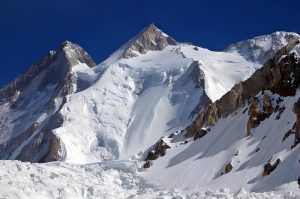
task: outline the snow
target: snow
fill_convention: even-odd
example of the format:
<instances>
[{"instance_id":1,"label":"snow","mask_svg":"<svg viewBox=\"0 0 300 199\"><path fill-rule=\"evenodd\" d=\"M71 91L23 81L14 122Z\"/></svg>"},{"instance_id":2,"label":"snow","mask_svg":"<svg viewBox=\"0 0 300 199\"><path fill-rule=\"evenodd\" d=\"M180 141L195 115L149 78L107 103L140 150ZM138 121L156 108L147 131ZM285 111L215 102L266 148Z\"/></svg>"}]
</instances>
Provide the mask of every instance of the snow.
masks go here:
<instances>
[{"instance_id":1,"label":"snow","mask_svg":"<svg viewBox=\"0 0 300 199\"><path fill-rule=\"evenodd\" d=\"M259 68L261 67L261 64L249 62L243 57L239 54L235 52L216 52L206 49L198 47L198 51L193 49L196 47L184 44L180 46L183 53L186 57L191 58L200 62L201 64L201 68L205 74L205 90L210 99L214 102L222 96L232 88L235 84L248 78Z\"/></svg>"},{"instance_id":2,"label":"snow","mask_svg":"<svg viewBox=\"0 0 300 199\"><path fill-rule=\"evenodd\" d=\"M1 190L5 190L5 194L0 190L0 198L20 198L24 199L28 198L32 199L37 198L92 198L155 198L160 197L165 198L169 198L180 195L174 191L172 193L166 192L161 192L155 188L151 188L151 185L147 185L138 175L135 169L134 163L128 162L120 162L100 163L88 165L73 165L65 163L61 163L57 162L45 164L36 164L24 163L16 161L1 161L0 164L1 169L0 174L0 178Z\"/></svg>"},{"instance_id":3,"label":"snow","mask_svg":"<svg viewBox=\"0 0 300 199\"><path fill-rule=\"evenodd\" d=\"M242 188L248 192L262 192L273 191L281 194L291 192L299 194L299 190L297 180L300 175L299 169L300 165L298 161L300 157L299 154L300 150L299 146L291 149L293 142L294 136L289 136L284 142L282 139L285 133L293 127L296 117L292 110L294 104L300 96L299 90L296 96L292 97L285 97L281 105L286 107L279 121L275 119L278 113L275 113L261 123L257 128L252 129L252 136L246 136L246 129L248 118L247 112L242 112L250 105L238 110L233 114L226 118L219 120L214 126L210 127L209 133L202 138L195 141L191 141L184 145L179 141L172 143L172 148L167 150L167 154L154 161L152 166L146 171L142 173L143 177L152 183L163 187L167 189L172 188L182 189L186 192L211 190L213 193L225 186L233 193L237 194ZM262 177L263 166L269 161L273 164L278 158L282 161L279 165L269 176ZM233 166L233 170L226 174L224 173L225 165L230 162ZM278 96L265 91L275 100Z\"/></svg>"},{"instance_id":4,"label":"snow","mask_svg":"<svg viewBox=\"0 0 300 199\"><path fill-rule=\"evenodd\" d=\"M228 188L223 188L213 192L211 191L186 193L177 189L162 189L146 182L138 173L135 162L123 161L107 162L84 165L77 165L59 162L43 164L33 164L16 161L0 161L0 198L21 199L35 199L66 198L82 199L85 198L113 198L117 199L132 198L182 199L185 198L189 199L202 198L204 199L225 198L231 199L236 198L244 199L257 198L265 199L278 198L294 198L299 197L299 194L292 192L282 194L274 192L250 193L243 189L236 194L232 193Z\"/></svg>"}]
</instances>

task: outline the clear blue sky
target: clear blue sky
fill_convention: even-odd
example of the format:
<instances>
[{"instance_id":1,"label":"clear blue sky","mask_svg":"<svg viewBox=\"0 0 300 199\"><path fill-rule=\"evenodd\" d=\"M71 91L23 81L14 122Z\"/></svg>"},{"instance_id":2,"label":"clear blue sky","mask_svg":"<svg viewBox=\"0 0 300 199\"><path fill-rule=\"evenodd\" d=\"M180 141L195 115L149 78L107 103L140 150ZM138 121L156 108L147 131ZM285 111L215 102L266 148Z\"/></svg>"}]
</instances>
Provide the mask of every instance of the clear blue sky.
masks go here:
<instances>
[{"instance_id":1,"label":"clear blue sky","mask_svg":"<svg viewBox=\"0 0 300 199\"><path fill-rule=\"evenodd\" d=\"M278 30L290 31L300 33L300 0L294 0L180 0L63 0L0 0L0 65L0 83L1 87L23 72L51 49L57 48L64 40L70 40L81 45L84 49L88 51L95 61L99 63L149 23L153 22L161 29L179 41L190 42L214 50L221 50L231 43L253 37L258 35L271 33Z\"/></svg>"}]
</instances>

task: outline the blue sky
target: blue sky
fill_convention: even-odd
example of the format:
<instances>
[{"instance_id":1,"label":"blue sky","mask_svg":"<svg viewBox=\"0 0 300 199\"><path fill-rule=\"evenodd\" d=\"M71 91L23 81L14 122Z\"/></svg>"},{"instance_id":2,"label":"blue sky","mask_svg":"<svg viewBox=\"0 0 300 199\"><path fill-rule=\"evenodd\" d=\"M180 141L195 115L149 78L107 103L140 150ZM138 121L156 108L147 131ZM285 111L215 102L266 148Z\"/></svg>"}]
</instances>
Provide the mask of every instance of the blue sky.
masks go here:
<instances>
[{"instance_id":1,"label":"blue sky","mask_svg":"<svg viewBox=\"0 0 300 199\"><path fill-rule=\"evenodd\" d=\"M299 0L186 0L111 0L107 1L103 0L31 0L27 1L19 0L2 0L0 4L0 56L0 83L1 87L23 72L30 66L50 50L55 48L65 40L70 40L80 45L99 63L144 27L153 22L160 28L178 41L190 42L214 50L221 50L231 43L253 37L258 35L271 33L278 30L290 31L300 33L300 14L299 10L300 4Z\"/></svg>"}]
</instances>

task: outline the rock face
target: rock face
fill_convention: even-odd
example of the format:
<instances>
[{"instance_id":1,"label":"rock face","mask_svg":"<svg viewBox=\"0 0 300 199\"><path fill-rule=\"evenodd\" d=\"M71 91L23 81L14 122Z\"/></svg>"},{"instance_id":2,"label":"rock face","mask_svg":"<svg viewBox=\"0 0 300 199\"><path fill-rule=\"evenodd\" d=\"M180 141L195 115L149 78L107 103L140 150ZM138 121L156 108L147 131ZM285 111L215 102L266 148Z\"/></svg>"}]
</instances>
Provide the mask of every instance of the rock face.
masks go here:
<instances>
[{"instance_id":1,"label":"rock face","mask_svg":"<svg viewBox=\"0 0 300 199\"><path fill-rule=\"evenodd\" d=\"M35 64L30 67L28 71L0 90L0 108L5 110L0 116L0 128L1 132L0 155L0 159L15 159L23 161L38 162L46 162L59 160L63 160L64 156L64 145L52 130L62 125L63 119L59 112L66 100L65 96L71 93L75 92L74 84L78 81L72 72L72 68L79 64L85 64L89 67L96 66L91 57L79 45L67 41L54 51L51 51Z\"/></svg>"},{"instance_id":2,"label":"rock face","mask_svg":"<svg viewBox=\"0 0 300 199\"><path fill-rule=\"evenodd\" d=\"M140 32L137 36L132 39L126 44L125 45L126 47L124 52L122 55L123 58L127 58L134 57L138 55L138 53L143 54L150 50L161 50L165 48L166 46L171 45L176 45L177 43L174 39L166 34L160 30L152 23L151 24Z\"/></svg>"},{"instance_id":3,"label":"rock face","mask_svg":"<svg viewBox=\"0 0 300 199\"><path fill-rule=\"evenodd\" d=\"M293 111L296 115L295 131L295 138L294 143L292 147L294 147L298 144L300 143L300 97L297 102L294 104Z\"/></svg>"},{"instance_id":4,"label":"rock face","mask_svg":"<svg viewBox=\"0 0 300 199\"><path fill-rule=\"evenodd\" d=\"M225 167L225 173L229 173L233 168L232 164L230 163L228 163Z\"/></svg>"},{"instance_id":5,"label":"rock face","mask_svg":"<svg viewBox=\"0 0 300 199\"><path fill-rule=\"evenodd\" d=\"M282 96L294 95L299 85L299 74L300 65L293 53L289 54L289 53L300 41L296 41L289 44L278 51L273 58L269 60L248 79L235 85L231 90L218 100L205 108L205 110L201 112L197 118L186 130L186 137L192 137L203 127L215 124L219 118L224 117L231 114L239 108L243 107L248 101L256 96L260 91L269 90ZM252 117L249 125L253 127L257 125L254 119L257 114L255 106L255 100L253 100L253 105L249 115ZM270 105L266 95L264 102L267 115L262 116L265 117L274 109Z\"/></svg>"},{"instance_id":6,"label":"rock face","mask_svg":"<svg viewBox=\"0 0 300 199\"><path fill-rule=\"evenodd\" d=\"M252 101L248 112L249 118L247 125L247 135L249 135L251 134L250 130L253 128L257 127L260 123L262 121L269 117L273 112L273 110L272 103L270 98L266 93L263 97L262 102L263 100L262 106L262 110L260 110L260 108L259 104L260 100L258 98L254 97L253 96Z\"/></svg>"},{"instance_id":7,"label":"rock face","mask_svg":"<svg viewBox=\"0 0 300 199\"><path fill-rule=\"evenodd\" d=\"M148 154L145 160L147 161L148 160L154 160L158 158L160 156L164 156L166 154L166 150L171 147L164 142L163 139L160 139L148 153Z\"/></svg>"},{"instance_id":8,"label":"rock face","mask_svg":"<svg viewBox=\"0 0 300 199\"><path fill-rule=\"evenodd\" d=\"M273 172L280 163L282 161L279 159L277 159L275 163L272 165L269 161L267 164L266 163L264 167L263 174L261 175L265 176L269 175L272 171Z\"/></svg>"},{"instance_id":9,"label":"rock face","mask_svg":"<svg viewBox=\"0 0 300 199\"><path fill-rule=\"evenodd\" d=\"M20 94L31 82L34 78L42 72L48 69L46 78L45 78L36 89L41 90L51 83L60 83L64 84L69 79L73 79L67 75L72 67L80 63L86 63L90 67L95 66L95 63L88 53L83 50L79 45L72 43L66 40L61 46L54 51L51 51L36 63L31 66L27 72L13 80L12 82L0 90L0 104L4 102L9 98L12 98L12 102L16 101L16 96ZM66 86L61 92L62 95L66 95L69 91L70 93L68 86Z\"/></svg>"},{"instance_id":10,"label":"rock face","mask_svg":"<svg viewBox=\"0 0 300 199\"><path fill-rule=\"evenodd\" d=\"M146 163L142 166L145 168L149 168L152 164L151 161L154 160L156 160L158 157L163 156L166 154L166 150L169 148L172 148L162 139L160 139L149 151L145 159Z\"/></svg>"}]
</instances>

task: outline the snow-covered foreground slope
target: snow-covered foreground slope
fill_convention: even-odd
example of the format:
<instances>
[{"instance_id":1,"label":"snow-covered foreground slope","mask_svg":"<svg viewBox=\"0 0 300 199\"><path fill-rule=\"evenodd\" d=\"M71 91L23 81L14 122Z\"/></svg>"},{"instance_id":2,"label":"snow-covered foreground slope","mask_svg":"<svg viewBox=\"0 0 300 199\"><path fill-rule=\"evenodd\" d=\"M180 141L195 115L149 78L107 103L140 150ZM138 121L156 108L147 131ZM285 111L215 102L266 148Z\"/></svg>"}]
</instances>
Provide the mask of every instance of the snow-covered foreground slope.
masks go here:
<instances>
[{"instance_id":1,"label":"snow-covered foreground slope","mask_svg":"<svg viewBox=\"0 0 300 199\"><path fill-rule=\"evenodd\" d=\"M133 198L148 199L152 198L163 199L194 199L198 198L209 199L225 198L230 199L236 198L245 199L259 198L264 199L276 199L285 198L290 199L300 197L297 193L291 192L283 194L273 192L259 193L250 193L242 190L235 194L231 193L230 189L224 188L220 189L214 192L209 191L203 192L186 192L176 189L163 189L148 183L139 175L136 166L134 162L108 162L85 165L77 165L59 162L43 164L33 164L16 161L0 161L0 198L7 199L13 198L24 199L76 198L93 198L112 199Z\"/></svg>"}]
</instances>

